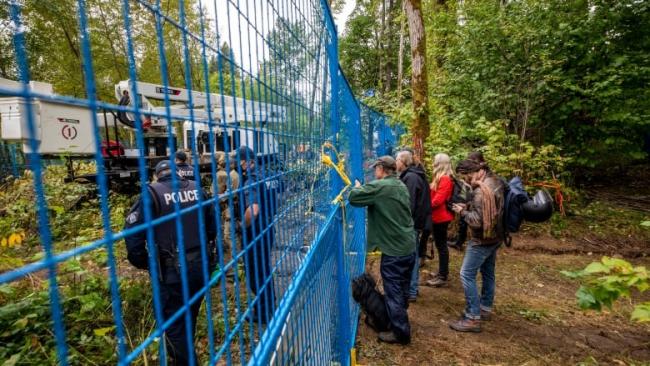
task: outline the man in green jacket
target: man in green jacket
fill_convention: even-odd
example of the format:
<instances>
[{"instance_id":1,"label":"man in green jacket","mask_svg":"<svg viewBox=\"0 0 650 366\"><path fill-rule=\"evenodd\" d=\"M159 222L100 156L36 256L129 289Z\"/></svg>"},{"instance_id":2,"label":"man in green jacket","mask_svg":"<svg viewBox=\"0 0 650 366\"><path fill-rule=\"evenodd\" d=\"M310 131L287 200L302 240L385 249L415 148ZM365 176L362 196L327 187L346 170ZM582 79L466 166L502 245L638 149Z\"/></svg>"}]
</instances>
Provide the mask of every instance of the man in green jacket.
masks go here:
<instances>
[{"instance_id":1,"label":"man in green jacket","mask_svg":"<svg viewBox=\"0 0 650 366\"><path fill-rule=\"evenodd\" d=\"M382 252L380 271L382 277L387 311L391 322L391 330L379 333L379 339L384 342L406 344L410 343L410 326L407 312L410 280L415 260L415 235L411 213L409 193L406 187L396 176L396 162L391 156L382 156L373 165L376 180L364 185L357 181L349 196L350 205L361 207L368 207L368 250L373 250L377 248Z\"/></svg>"}]
</instances>

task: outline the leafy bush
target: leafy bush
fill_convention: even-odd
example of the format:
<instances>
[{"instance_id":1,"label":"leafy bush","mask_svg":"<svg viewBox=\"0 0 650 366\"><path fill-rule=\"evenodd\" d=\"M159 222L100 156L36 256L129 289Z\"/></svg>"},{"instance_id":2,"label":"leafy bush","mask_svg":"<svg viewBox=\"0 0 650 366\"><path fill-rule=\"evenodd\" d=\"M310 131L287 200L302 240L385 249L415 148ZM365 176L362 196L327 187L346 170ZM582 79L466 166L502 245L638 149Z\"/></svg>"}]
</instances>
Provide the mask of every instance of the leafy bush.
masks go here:
<instances>
[{"instance_id":1,"label":"leafy bush","mask_svg":"<svg viewBox=\"0 0 650 366\"><path fill-rule=\"evenodd\" d=\"M587 309L601 311L604 306L611 309L615 301L621 297L630 297L632 289L644 292L650 289L650 273L645 266L635 266L624 260L605 256L598 262L593 262L581 271L561 271L565 276L583 281L584 283L576 293L578 304L582 309ZM650 301L636 305L630 319L640 322L650 322Z\"/></svg>"},{"instance_id":2,"label":"leafy bush","mask_svg":"<svg viewBox=\"0 0 650 366\"><path fill-rule=\"evenodd\" d=\"M63 263L63 270L72 271L76 275L86 275L83 280L76 283L67 278L61 281L60 291L69 356L68 361L71 365L107 364L116 363L116 344L110 292L107 279L102 275L88 275L79 262L74 260ZM44 281L34 288L23 282L0 286L0 301L5 304L0 309L0 341L3 345L0 349L0 360L13 360L19 364L56 364L57 357L51 317L49 294ZM124 280L121 284L121 293L123 302L124 322L128 340L133 344L139 344L151 332L153 321L153 310L148 282L140 280Z\"/></svg>"},{"instance_id":3,"label":"leafy bush","mask_svg":"<svg viewBox=\"0 0 650 366\"><path fill-rule=\"evenodd\" d=\"M487 121L484 117L474 122L474 129L466 129L460 121L445 121L432 125L432 131L429 139L425 145L430 152L432 157L439 152L448 153L456 161L463 160L470 151L481 151L493 170L498 174L505 177L520 176L526 181L534 181L566 176L564 169L568 160L561 155L561 149L554 145L549 144L535 146L529 141L520 140L519 136L507 132L507 121L503 120Z\"/></svg>"}]
</instances>

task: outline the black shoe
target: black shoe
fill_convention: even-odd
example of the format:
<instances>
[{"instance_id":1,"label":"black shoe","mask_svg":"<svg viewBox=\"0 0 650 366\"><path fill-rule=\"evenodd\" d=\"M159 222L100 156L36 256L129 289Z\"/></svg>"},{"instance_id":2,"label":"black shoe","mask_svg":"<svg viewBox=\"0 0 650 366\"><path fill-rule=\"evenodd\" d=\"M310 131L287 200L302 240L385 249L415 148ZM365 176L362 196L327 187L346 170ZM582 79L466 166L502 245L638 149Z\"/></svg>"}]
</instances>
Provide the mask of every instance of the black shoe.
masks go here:
<instances>
[{"instance_id":1,"label":"black shoe","mask_svg":"<svg viewBox=\"0 0 650 366\"><path fill-rule=\"evenodd\" d=\"M415 303L417 300L417 296L409 296L408 301L410 303Z\"/></svg>"},{"instance_id":2,"label":"black shoe","mask_svg":"<svg viewBox=\"0 0 650 366\"><path fill-rule=\"evenodd\" d=\"M379 341L391 344L398 344L405 345L410 343L410 339L408 340L399 340L395 334L391 331L388 331L384 332L380 332L378 335L378 339Z\"/></svg>"}]
</instances>

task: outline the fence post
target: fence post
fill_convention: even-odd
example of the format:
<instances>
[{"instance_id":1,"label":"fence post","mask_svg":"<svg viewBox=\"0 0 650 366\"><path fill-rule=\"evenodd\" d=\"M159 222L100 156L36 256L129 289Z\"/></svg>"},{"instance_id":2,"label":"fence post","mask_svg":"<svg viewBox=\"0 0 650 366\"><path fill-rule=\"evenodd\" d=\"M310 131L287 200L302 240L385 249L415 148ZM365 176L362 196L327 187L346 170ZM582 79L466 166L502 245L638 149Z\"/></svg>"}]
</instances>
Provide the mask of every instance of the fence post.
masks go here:
<instances>
[{"instance_id":1,"label":"fence post","mask_svg":"<svg viewBox=\"0 0 650 366\"><path fill-rule=\"evenodd\" d=\"M350 281L345 258L345 243L343 243L343 230L342 225L344 212L339 208L333 230L336 230L336 244L337 291L338 298L337 305L339 315L336 333L337 350L340 365L349 365L349 353L351 348L350 341L351 335L350 304L350 292L349 287ZM338 58L338 44L336 27L329 6L324 0L320 0L323 9L325 25L329 34L327 45L328 62L331 88L331 102L330 107L331 135L335 141L331 142L338 148L338 136L340 129L339 101L340 95L340 74ZM330 177L331 184L330 191L331 198L335 197L342 187L342 180L332 171Z\"/></svg>"}]
</instances>

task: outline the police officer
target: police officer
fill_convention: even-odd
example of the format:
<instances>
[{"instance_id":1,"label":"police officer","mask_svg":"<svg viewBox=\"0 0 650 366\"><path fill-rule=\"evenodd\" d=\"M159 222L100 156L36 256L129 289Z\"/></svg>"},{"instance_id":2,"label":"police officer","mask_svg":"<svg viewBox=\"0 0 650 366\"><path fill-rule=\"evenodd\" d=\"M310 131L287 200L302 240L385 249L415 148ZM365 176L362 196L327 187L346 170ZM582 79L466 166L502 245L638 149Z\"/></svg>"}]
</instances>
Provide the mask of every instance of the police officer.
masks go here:
<instances>
[{"instance_id":1,"label":"police officer","mask_svg":"<svg viewBox=\"0 0 650 366\"><path fill-rule=\"evenodd\" d=\"M232 222L231 218L239 212L238 199L238 195L233 195L232 199L233 205L233 210L232 214L229 205L230 199L230 195L224 195L229 187L233 192L239 188L239 176L235 170L227 169L226 164L226 156L224 152L218 152L217 155L218 166L217 179L218 183L217 185L219 195L222 195L220 202L221 207L223 228L224 250L225 253L229 253L232 246L232 241L231 228ZM233 158L231 155L229 167L234 167ZM230 187L228 184L228 179L230 179Z\"/></svg>"},{"instance_id":2,"label":"police officer","mask_svg":"<svg viewBox=\"0 0 650 366\"><path fill-rule=\"evenodd\" d=\"M192 166L187 163L187 154L183 151L177 151L175 155L175 160L177 168L178 175L188 180L196 180L194 174L194 170Z\"/></svg>"},{"instance_id":3,"label":"police officer","mask_svg":"<svg viewBox=\"0 0 650 366\"><path fill-rule=\"evenodd\" d=\"M184 305L182 293L181 276L181 262L179 250L178 234L174 219L157 225L153 229L160 274L160 298L163 310L164 319L168 319ZM162 217L174 213L174 204L178 203L181 210L197 205L201 194L204 200L207 196L194 181L181 179L178 174L178 192L172 189L172 174L170 161L165 160L158 163L155 169L156 182L148 185L148 193L152 203L152 218ZM181 218L184 249L190 298L204 286L200 234L200 226L197 209L183 214ZM169 365L188 365L189 356L184 313L165 332ZM146 233L145 228L125 238L128 259L135 267L149 270L148 252L146 242ZM209 273L214 268L216 261L214 240L216 236L213 205L205 205L204 210L204 229L206 233ZM137 226L144 223L143 205L141 196L126 217L125 229ZM191 340L193 340L197 317L203 297L190 306L192 326Z\"/></svg>"},{"instance_id":4,"label":"police officer","mask_svg":"<svg viewBox=\"0 0 650 366\"><path fill-rule=\"evenodd\" d=\"M239 217L237 226L241 228L242 238L242 245L250 246L244 254L245 265L247 270L249 287L252 293L256 295L256 303L253 310L253 320L260 325L266 325L272 317L275 307L275 300L272 275L271 251L274 246L274 237L273 218L277 205L277 181L260 180L256 172L256 159L253 150L243 145L236 152L236 159L241 168L243 184L239 196L239 202L244 208L244 218Z\"/></svg>"},{"instance_id":5,"label":"police officer","mask_svg":"<svg viewBox=\"0 0 650 366\"><path fill-rule=\"evenodd\" d=\"M215 159L217 162L217 187L219 195L223 194L226 190L228 186L228 173L225 168L225 153L221 151L215 152Z\"/></svg>"}]
</instances>

